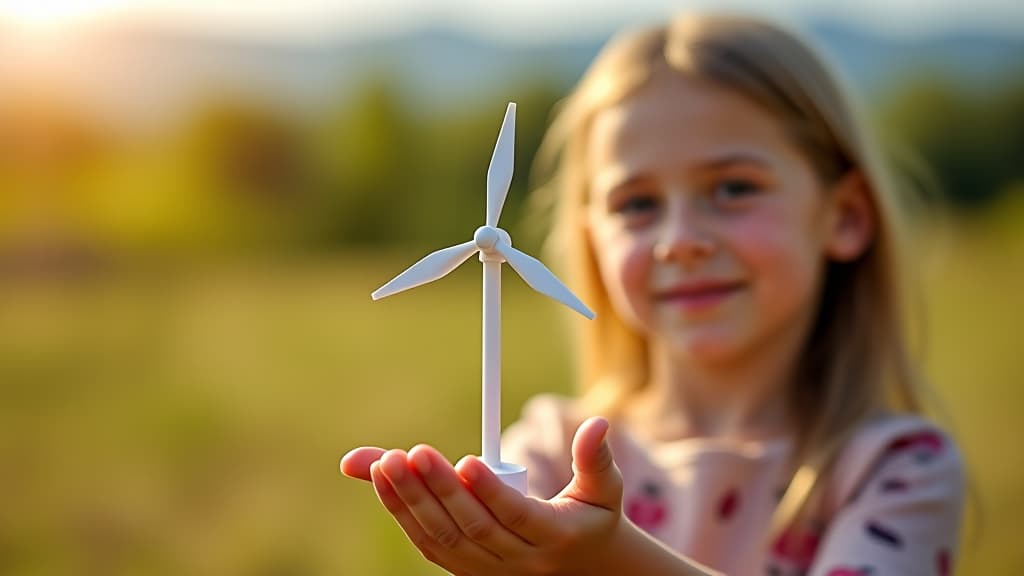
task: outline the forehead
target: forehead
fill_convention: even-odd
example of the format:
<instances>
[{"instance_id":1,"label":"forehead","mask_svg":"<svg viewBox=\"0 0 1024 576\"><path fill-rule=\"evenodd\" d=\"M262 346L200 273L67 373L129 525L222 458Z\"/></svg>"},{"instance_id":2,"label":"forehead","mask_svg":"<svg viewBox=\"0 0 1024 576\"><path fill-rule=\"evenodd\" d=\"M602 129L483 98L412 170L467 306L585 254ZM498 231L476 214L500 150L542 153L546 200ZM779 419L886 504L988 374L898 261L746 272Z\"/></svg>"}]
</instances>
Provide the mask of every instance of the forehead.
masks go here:
<instances>
[{"instance_id":1,"label":"forehead","mask_svg":"<svg viewBox=\"0 0 1024 576\"><path fill-rule=\"evenodd\" d=\"M766 110L737 92L705 81L674 74L660 74L625 100L601 111L594 117L588 137L587 154L587 170L592 175L608 169L635 171L680 170L723 157L739 155L758 157L770 166L782 167L789 162L802 160L786 135L781 124Z\"/></svg>"}]
</instances>

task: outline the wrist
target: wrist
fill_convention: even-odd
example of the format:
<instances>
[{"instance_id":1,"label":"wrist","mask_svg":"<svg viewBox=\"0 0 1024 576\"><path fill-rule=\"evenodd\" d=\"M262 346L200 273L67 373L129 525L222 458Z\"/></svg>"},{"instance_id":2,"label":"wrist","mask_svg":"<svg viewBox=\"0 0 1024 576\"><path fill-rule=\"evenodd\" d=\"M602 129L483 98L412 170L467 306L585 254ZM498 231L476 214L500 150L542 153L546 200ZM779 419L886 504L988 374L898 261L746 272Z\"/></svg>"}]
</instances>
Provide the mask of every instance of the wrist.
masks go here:
<instances>
[{"instance_id":1,"label":"wrist","mask_svg":"<svg viewBox=\"0 0 1024 576\"><path fill-rule=\"evenodd\" d=\"M586 573L590 575L640 573L652 576L721 576L720 574L682 556L655 539L623 516L620 517L606 545L597 550L590 565L593 569Z\"/></svg>"},{"instance_id":2,"label":"wrist","mask_svg":"<svg viewBox=\"0 0 1024 576\"><path fill-rule=\"evenodd\" d=\"M634 562L641 538L645 538L638 527L620 513L615 522L608 532L608 536L602 544L594 547L588 555L587 561L573 574L592 576L633 573L636 566Z\"/></svg>"}]
</instances>

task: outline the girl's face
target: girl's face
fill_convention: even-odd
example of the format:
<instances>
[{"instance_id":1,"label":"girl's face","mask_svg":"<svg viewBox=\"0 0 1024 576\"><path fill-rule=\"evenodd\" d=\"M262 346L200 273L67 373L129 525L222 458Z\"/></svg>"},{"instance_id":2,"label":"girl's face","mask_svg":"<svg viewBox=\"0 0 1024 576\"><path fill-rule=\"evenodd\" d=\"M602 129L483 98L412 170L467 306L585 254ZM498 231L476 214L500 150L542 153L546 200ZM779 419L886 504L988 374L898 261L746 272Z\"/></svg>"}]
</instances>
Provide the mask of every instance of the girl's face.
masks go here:
<instances>
[{"instance_id":1,"label":"girl's face","mask_svg":"<svg viewBox=\"0 0 1024 576\"><path fill-rule=\"evenodd\" d=\"M770 114L739 94L717 86L672 74L661 74L624 102L598 112L591 125L586 156L588 234L604 284L619 315L650 339L702 361L728 362L749 349L807 328L816 309L818 289L828 252L835 248L837 221L833 197L824 191L811 166Z\"/></svg>"}]
</instances>

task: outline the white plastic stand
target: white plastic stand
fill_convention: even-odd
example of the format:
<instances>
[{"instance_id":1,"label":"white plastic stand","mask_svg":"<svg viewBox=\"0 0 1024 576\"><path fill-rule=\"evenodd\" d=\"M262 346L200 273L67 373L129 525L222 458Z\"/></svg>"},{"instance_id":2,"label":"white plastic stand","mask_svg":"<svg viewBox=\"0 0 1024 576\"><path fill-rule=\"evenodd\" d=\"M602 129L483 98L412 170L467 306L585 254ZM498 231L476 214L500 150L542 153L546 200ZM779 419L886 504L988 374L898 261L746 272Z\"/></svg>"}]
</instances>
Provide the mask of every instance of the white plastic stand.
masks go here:
<instances>
[{"instance_id":1,"label":"white plastic stand","mask_svg":"<svg viewBox=\"0 0 1024 576\"><path fill-rule=\"evenodd\" d=\"M491 470L507 485L511 486L525 496L527 493L527 469L523 466L507 463L502 463L497 466L488 465Z\"/></svg>"}]
</instances>

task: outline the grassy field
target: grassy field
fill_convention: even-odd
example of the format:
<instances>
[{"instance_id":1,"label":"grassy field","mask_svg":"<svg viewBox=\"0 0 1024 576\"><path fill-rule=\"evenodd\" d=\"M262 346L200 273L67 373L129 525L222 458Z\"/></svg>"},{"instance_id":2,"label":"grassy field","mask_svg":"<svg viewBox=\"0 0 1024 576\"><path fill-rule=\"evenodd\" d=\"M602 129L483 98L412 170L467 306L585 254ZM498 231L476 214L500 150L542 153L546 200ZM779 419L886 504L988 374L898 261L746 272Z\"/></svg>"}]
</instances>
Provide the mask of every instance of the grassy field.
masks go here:
<instances>
[{"instance_id":1,"label":"grassy field","mask_svg":"<svg viewBox=\"0 0 1024 576\"><path fill-rule=\"evenodd\" d=\"M328 261L103 276L66 283L15 281L0 286L0 574L165 575L401 575L442 573L424 563L377 504L369 486L340 477L337 460L348 448L363 444L408 447L419 441L435 444L453 459L479 450L479 268L469 265L441 283L375 304L368 293L409 262L409 254L377 258L352 255ZM1014 515L1024 508L1024 460L1014 441L1024 437L1021 347L1018 332L1024 321L1024 232L1016 226L1024 217L1003 217L994 223L961 226L945 235L926 262L927 368L967 458L980 505L964 538L960 574L1016 574L1024 572L1024 556ZM527 397L541 390L570 391L568 314L510 277L505 283L505 419L509 422Z\"/></svg>"}]
</instances>

